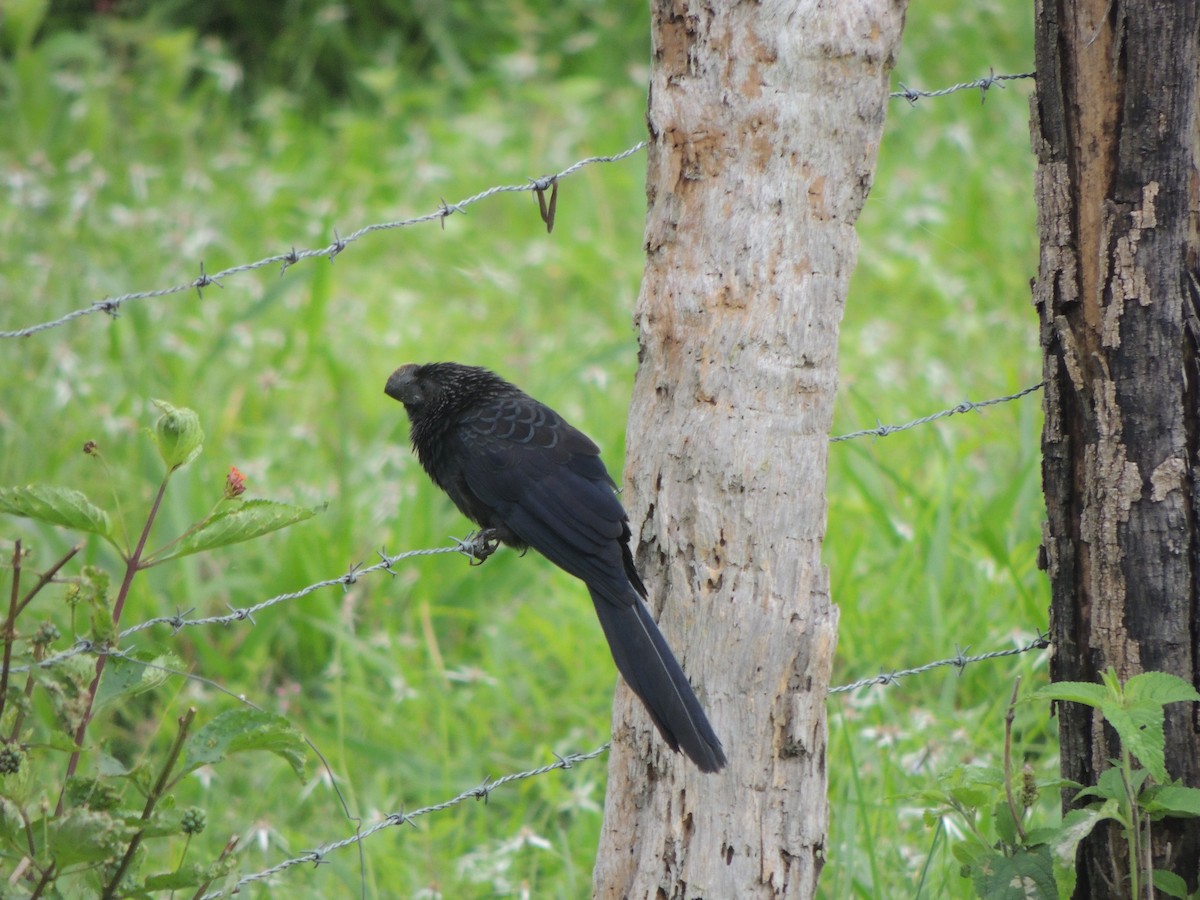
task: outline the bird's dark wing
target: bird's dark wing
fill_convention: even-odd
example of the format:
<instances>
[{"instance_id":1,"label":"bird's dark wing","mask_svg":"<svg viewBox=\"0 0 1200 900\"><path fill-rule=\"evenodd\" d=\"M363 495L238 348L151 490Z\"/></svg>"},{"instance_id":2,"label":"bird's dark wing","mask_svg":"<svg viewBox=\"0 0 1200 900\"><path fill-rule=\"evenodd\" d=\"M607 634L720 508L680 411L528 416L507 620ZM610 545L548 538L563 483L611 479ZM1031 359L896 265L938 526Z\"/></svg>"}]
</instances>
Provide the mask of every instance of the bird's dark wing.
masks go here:
<instances>
[{"instance_id":1,"label":"bird's dark wing","mask_svg":"<svg viewBox=\"0 0 1200 900\"><path fill-rule=\"evenodd\" d=\"M546 406L526 396L498 399L474 410L460 421L456 434L466 450L460 457L462 477L470 491L519 539L574 576L581 579L610 602L628 606L631 594L622 554L629 533L625 514L595 444Z\"/></svg>"},{"instance_id":2,"label":"bird's dark wing","mask_svg":"<svg viewBox=\"0 0 1200 900\"><path fill-rule=\"evenodd\" d=\"M642 701L663 737L674 750L683 750L705 773L718 771L727 763L724 751L683 671L640 596L645 590L633 566L628 545L630 534L627 519L595 444L547 407L525 396L489 403L463 418L457 434L469 452L462 453L462 477L469 491L517 538L587 584L618 670Z\"/></svg>"}]
</instances>

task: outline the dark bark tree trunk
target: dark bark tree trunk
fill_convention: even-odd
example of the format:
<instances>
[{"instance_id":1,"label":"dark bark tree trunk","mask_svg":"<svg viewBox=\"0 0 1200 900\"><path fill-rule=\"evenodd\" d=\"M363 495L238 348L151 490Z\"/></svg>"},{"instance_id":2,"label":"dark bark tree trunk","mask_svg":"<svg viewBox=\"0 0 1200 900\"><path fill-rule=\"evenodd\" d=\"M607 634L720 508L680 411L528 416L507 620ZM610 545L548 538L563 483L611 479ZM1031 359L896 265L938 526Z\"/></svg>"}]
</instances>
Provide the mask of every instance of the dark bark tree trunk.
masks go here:
<instances>
[{"instance_id":1,"label":"dark bark tree trunk","mask_svg":"<svg viewBox=\"0 0 1200 900\"><path fill-rule=\"evenodd\" d=\"M1044 483L1048 516L1042 549L1052 588L1053 680L1094 681L1110 666L1124 679L1141 671L1164 670L1200 686L1199 534L1196 455L1200 445L1200 372L1197 351L1200 106L1200 6L1192 0L1036 0L1037 91L1032 107L1042 261L1034 289L1045 359ZM1063 776L1088 785L1118 756L1116 737L1088 708L1066 702L1058 707ZM1078 897L1128 897L1126 846L1116 827L1100 828L1080 847ZM1166 761L1171 775L1200 788L1200 741L1195 705L1178 703L1167 706ZM1200 823L1175 820L1154 825L1154 866L1174 870L1195 888L1200 854Z\"/></svg>"},{"instance_id":2,"label":"dark bark tree trunk","mask_svg":"<svg viewBox=\"0 0 1200 900\"><path fill-rule=\"evenodd\" d=\"M820 555L825 523L826 453L836 385L838 326L857 247L854 225L872 178L887 102L888 77L903 22L904 0L739 3L653 0L645 274L636 312L641 353L630 416L625 496L653 608L725 744L730 764L720 775L705 775L665 748L644 712L623 685L618 692L603 833L594 875L594 893L601 898L812 898L824 856L827 812L825 702L836 637L836 617Z\"/></svg>"}]
</instances>

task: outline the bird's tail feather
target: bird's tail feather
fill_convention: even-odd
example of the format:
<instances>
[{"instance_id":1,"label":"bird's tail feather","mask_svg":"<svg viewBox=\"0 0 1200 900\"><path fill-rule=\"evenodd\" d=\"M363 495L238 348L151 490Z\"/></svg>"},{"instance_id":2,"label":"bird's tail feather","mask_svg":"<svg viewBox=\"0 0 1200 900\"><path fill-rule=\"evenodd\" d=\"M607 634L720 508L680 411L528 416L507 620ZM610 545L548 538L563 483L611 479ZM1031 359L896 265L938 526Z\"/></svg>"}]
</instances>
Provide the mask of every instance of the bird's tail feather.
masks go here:
<instances>
[{"instance_id":1,"label":"bird's tail feather","mask_svg":"<svg viewBox=\"0 0 1200 900\"><path fill-rule=\"evenodd\" d=\"M617 605L592 590L592 599L618 669L635 694L640 698L666 742L676 751L682 750L703 772L716 772L725 766L726 759L722 746L679 664L644 603L636 595L631 606Z\"/></svg>"}]
</instances>

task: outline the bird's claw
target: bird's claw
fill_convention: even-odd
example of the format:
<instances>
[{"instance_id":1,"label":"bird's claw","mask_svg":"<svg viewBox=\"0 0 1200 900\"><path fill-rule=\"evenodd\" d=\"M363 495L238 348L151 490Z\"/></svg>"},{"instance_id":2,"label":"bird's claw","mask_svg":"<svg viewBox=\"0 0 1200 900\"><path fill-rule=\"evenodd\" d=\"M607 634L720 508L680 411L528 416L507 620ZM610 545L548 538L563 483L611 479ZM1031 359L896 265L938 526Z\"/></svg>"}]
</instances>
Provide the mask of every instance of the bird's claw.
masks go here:
<instances>
[{"instance_id":1,"label":"bird's claw","mask_svg":"<svg viewBox=\"0 0 1200 900\"><path fill-rule=\"evenodd\" d=\"M458 550L469 558L471 565L481 565L498 549L500 542L494 529L485 528L469 534L463 539L453 538L459 545Z\"/></svg>"}]
</instances>

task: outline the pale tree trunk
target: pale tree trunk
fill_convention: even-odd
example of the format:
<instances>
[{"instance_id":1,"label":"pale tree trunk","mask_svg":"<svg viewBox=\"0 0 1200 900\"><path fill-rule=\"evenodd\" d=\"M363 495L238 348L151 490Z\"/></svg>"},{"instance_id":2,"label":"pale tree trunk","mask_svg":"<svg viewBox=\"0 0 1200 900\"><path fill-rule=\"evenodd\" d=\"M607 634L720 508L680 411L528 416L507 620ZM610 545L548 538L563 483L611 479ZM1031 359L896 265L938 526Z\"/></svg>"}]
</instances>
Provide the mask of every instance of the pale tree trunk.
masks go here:
<instances>
[{"instance_id":1,"label":"pale tree trunk","mask_svg":"<svg viewBox=\"0 0 1200 900\"><path fill-rule=\"evenodd\" d=\"M653 62L649 107L647 263L636 313L641 352L629 421L625 497L654 611L723 740L730 762L725 772L707 776L665 747L640 705L622 685L617 696L604 825L594 876L594 895L604 898L697 898L812 897L823 860L827 818L825 702L838 621L820 556L825 523L826 450L837 378L837 331L858 246L853 227L870 185L885 115L888 79L903 22L904 0L736 3L652 0Z\"/></svg>"},{"instance_id":2,"label":"pale tree trunk","mask_svg":"<svg viewBox=\"0 0 1200 900\"><path fill-rule=\"evenodd\" d=\"M1122 679L1149 670L1168 671L1200 687L1200 593L1200 537L1196 469L1200 438L1200 370L1198 360L1197 214L1200 209L1200 9L1194 0L1038 0L1036 46L1037 91L1032 108L1042 262L1034 291L1045 358L1044 484L1047 506L1043 559L1052 585L1053 680L1094 681L1111 665ZM1118 754L1117 738L1087 707L1058 704L1063 776L1090 785ZM1129 896L1127 844L1115 826L1099 828L1081 847L1077 896L1099 898ZM1170 774L1200 788L1200 741L1196 709L1185 703L1167 706L1166 761ZM1155 866L1172 869L1196 886L1200 836L1197 820L1156 822L1153 832Z\"/></svg>"}]
</instances>

